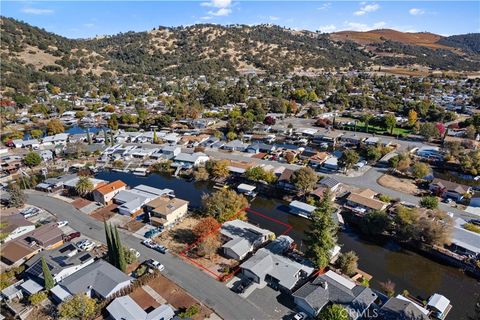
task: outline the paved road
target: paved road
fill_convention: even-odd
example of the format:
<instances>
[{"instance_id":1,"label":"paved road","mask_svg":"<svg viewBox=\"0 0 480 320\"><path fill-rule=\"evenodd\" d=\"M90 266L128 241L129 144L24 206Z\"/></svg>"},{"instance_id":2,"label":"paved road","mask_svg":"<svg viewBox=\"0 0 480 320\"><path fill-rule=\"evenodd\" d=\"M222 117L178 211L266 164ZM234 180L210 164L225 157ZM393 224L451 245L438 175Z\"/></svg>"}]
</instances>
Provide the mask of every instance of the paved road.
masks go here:
<instances>
[{"instance_id":1,"label":"paved road","mask_svg":"<svg viewBox=\"0 0 480 320\"><path fill-rule=\"evenodd\" d=\"M202 302L211 308L224 319L237 319L241 320L252 319L278 319L284 316L266 314L261 307L255 305L254 302L242 298L228 289L225 285L215 280L208 275L176 256L169 253L163 255L142 245L139 239L120 229L121 238L124 245L137 250L141 253L141 259L152 258L157 260L164 264L166 269L163 273L168 278L176 283ZM27 191L27 203L31 204L46 210L55 215L60 220L67 220L72 228L93 239L100 242L105 243L105 239L103 223L96 220L78 210L71 205L59 199L51 197L46 194L34 191Z\"/></svg>"},{"instance_id":2,"label":"paved road","mask_svg":"<svg viewBox=\"0 0 480 320\"><path fill-rule=\"evenodd\" d=\"M406 202L417 204L420 202L420 197L411 195L388 188L378 184L377 180L385 173L386 169L372 167L361 176L349 177L342 174L330 174L322 173L322 175L329 175L333 177L344 184L360 188L369 188L374 191L388 196L394 199L399 199ZM253 159L244 153L232 152L222 152L212 149L207 149L206 153L213 158L220 159L226 159L240 161L254 161L258 164L270 165L274 167L283 167L295 170L301 168L301 166L291 164L281 163L274 161L257 159ZM479 217L480 216L458 209L454 208L449 205L440 202L440 209L449 212L453 212L456 216L466 220Z\"/></svg>"}]
</instances>

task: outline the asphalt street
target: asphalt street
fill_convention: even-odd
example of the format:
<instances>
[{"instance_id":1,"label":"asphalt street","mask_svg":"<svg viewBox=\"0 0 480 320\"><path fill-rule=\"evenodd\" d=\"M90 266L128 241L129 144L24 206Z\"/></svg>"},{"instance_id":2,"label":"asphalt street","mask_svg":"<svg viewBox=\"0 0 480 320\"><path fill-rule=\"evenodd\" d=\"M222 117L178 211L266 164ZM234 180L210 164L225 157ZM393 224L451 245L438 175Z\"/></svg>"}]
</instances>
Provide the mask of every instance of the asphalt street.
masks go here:
<instances>
[{"instance_id":1,"label":"asphalt street","mask_svg":"<svg viewBox=\"0 0 480 320\"><path fill-rule=\"evenodd\" d=\"M242 298L228 289L224 284L217 281L199 269L173 254L161 254L142 245L140 239L120 229L121 240L123 244L140 252L142 260L152 258L161 262L165 267L163 274L183 288L197 299L214 310L222 319L237 319L241 320L252 319L281 319L284 314L267 314L262 307L247 299ZM96 220L76 209L70 204L46 194L34 191L27 191L27 203L41 208L53 214L60 220L67 220L71 227L94 240L105 243L104 227L102 222Z\"/></svg>"}]
</instances>

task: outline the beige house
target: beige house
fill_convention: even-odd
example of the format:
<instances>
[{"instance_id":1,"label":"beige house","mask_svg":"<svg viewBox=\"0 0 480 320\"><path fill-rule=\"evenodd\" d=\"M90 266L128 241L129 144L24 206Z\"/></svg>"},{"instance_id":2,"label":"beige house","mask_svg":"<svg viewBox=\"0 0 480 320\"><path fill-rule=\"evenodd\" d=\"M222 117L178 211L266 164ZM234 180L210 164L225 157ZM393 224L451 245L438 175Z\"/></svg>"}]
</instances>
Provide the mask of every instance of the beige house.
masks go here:
<instances>
[{"instance_id":1,"label":"beige house","mask_svg":"<svg viewBox=\"0 0 480 320\"><path fill-rule=\"evenodd\" d=\"M121 191L126 189L126 184L120 180L116 180L116 181L101 186L96 189L92 192L92 194L94 201L98 202L104 205L108 205L112 203L113 199L114 196Z\"/></svg>"},{"instance_id":2,"label":"beige house","mask_svg":"<svg viewBox=\"0 0 480 320\"><path fill-rule=\"evenodd\" d=\"M362 215L374 210L385 210L389 204L376 199L375 197L377 193L369 189L363 189L355 192L351 192L347 199L345 207L349 209L355 213Z\"/></svg>"},{"instance_id":3,"label":"beige house","mask_svg":"<svg viewBox=\"0 0 480 320\"><path fill-rule=\"evenodd\" d=\"M145 206L145 212L150 213L150 220L153 225L157 226L161 226L168 227L180 220L187 214L189 202L178 198L173 198L166 196L161 196L149 202Z\"/></svg>"}]
</instances>

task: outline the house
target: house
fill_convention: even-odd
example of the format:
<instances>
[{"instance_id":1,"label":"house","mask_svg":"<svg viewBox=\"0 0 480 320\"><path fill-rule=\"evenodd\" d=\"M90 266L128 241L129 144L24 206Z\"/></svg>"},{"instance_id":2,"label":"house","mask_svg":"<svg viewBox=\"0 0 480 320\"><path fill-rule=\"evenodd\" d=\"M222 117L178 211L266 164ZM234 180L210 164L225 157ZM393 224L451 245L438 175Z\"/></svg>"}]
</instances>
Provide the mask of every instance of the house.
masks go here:
<instances>
[{"instance_id":1,"label":"house","mask_svg":"<svg viewBox=\"0 0 480 320\"><path fill-rule=\"evenodd\" d=\"M188 167L186 168L196 167L207 162L210 158L204 153L200 152L188 153L183 153L183 152L174 157L174 165L179 166Z\"/></svg>"},{"instance_id":2,"label":"house","mask_svg":"<svg viewBox=\"0 0 480 320\"><path fill-rule=\"evenodd\" d=\"M316 207L300 201L295 200L291 202L290 202L289 206L290 210L290 213L298 215L305 218L310 218L310 216L316 209Z\"/></svg>"},{"instance_id":3,"label":"house","mask_svg":"<svg viewBox=\"0 0 480 320\"><path fill-rule=\"evenodd\" d=\"M244 194L247 196L256 196L256 193L254 192L256 188L255 186L247 184L241 183L241 184L237 186L237 191L242 194Z\"/></svg>"},{"instance_id":4,"label":"house","mask_svg":"<svg viewBox=\"0 0 480 320\"><path fill-rule=\"evenodd\" d=\"M338 157L334 156L332 156L324 161L321 167L321 169L328 171L338 171L339 167L338 162Z\"/></svg>"},{"instance_id":5,"label":"house","mask_svg":"<svg viewBox=\"0 0 480 320\"><path fill-rule=\"evenodd\" d=\"M450 198L456 201L462 201L465 195L471 192L471 187L454 182L436 178L429 184L429 190L433 192L434 194L444 198Z\"/></svg>"},{"instance_id":6,"label":"house","mask_svg":"<svg viewBox=\"0 0 480 320\"><path fill-rule=\"evenodd\" d=\"M393 143L389 140L383 139L379 137L370 137L365 140L364 141L365 144L371 146L378 146L387 147L391 145Z\"/></svg>"},{"instance_id":7,"label":"house","mask_svg":"<svg viewBox=\"0 0 480 320\"><path fill-rule=\"evenodd\" d=\"M90 298L107 299L117 292L131 284L131 278L127 275L109 263L102 259L99 259L78 271L58 282L56 286L50 290L55 301L60 302L64 301L74 295L81 293L86 293Z\"/></svg>"},{"instance_id":8,"label":"house","mask_svg":"<svg viewBox=\"0 0 480 320\"><path fill-rule=\"evenodd\" d=\"M144 211L149 214L152 225L159 226L167 227L171 226L182 219L186 215L188 211L188 206L189 202L185 200L177 198L173 198L166 196L161 196L156 198L145 204Z\"/></svg>"},{"instance_id":9,"label":"house","mask_svg":"<svg viewBox=\"0 0 480 320\"><path fill-rule=\"evenodd\" d=\"M451 244L449 245L449 249L457 254L462 255L469 257L480 257L480 234L463 228L463 227L467 222L460 218L455 219L451 237Z\"/></svg>"},{"instance_id":10,"label":"house","mask_svg":"<svg viewBox=\"0 0 480 320\"><path fill-rule=\"evenodd\" d=\"M63 186L66 192L70 194L77 194L76 187L77 184L80 179L80 175L76 177L63 183ZM108 182L107 181L100 179L93 178L89 178L92 184L94 189L106 184Z\"/></svg>"},{"instance_id":11,"label":"house","mask_svg":"<svg viewBox=\"0 0 480 320\"><path fill-rule=\"evenodd\" d=\"M450 303L450 302L451 301L444 296L436 293L431 296L427 302L427 306L426 304L427 309L431 311L430 315L437 319L445 319L452 307Z\"/></svg>"},{"instance_id":12,"label":"house","mask_svg":"<svg viewBox=\"0 0 480 320\"><path fill-rule=\"evenodd\" d=\"M421 158L428 159L443 160L443 155L440 149L440 147L434 146L422 146L416 151L416 155Z\"/></svg>"},{"instance_id":13,"label":"house","mask_svg":"<svg viewBox=\"0 0 480 320\"><path fill-rule=\"evenodd\" d=\"M319 185L329 189L333 192L338 192L341 188L342 184L340 182L333 178L328 176L323 178L319 181Z\"/></svg>"},{"instance_id":14,"label":"house","mask_svg":"<svg viewBox=\"0 0 480 320\"><path fill-rule=\"evenodd\" d=\"M126 189L126 185L123 181L119 180L117 180L101 186L92 191L93 200L104 205L107 205L112 203L113 201L113 197L121 191Z\"/></svg>"},{"instance_id":15,"label":"house","mask_svg":"<svg viewBox=\"0 0 480 320\"><path fill-rule=\"evenodd\" d=\"M297 189L291 181L293 173L294 175L294 170L293 170L286 168L281 174L278 179L277 182L277 186L282 189L288 191L293 191Z\"/></svg>"},{"instance_id":16,"label":"house","mask_svg":"<svg viewBox=\"0 0 480 320\"><path fill-rule=\"evenodd\" d=\"M109 319L116 320L169 320L175 317L175 312L172 306L168 304L163 304L147 313L144 309L140 306L129 296L123 296L114 299L107 307L106 309L109 315Z\"/></svg>"},{"instance_id":17,"label":"house","mask_svg":"<svg viewBox=\"0 0 480 320\"><path fill-rule=\"evenodd\" d=\"M248 146L245 150L246 152L251 153L256 153L254 154L261 153L266 153L268 154L276 150L276 147L273 145L271 145L263 143L256 143Z\"/></svg>"},{"instance_id":18,"label":"house","mask_svg":"<svg viewBox=\"0 0 480 320\"><path fill-rule=\"evenodd\" d=\"M76 174L68 174L66 175L65 175L53 178L49 178L45 180L41 183L36 186L36 189L41 191L48 192L56 192L61 190L64 188L64 184L78 177L77 176Z\"/></svg>"},{"instance_id":19,"label":"house","mask_svg":"<svg viewBox=\"0 0 480 320\"><path fill-rule=\"evenodd\" d=\"M409 319L416 320L429 320L429 311L425 308L417 303L409 299L404 296L399 294L395 297L390 298L384 305L380 308L379 313L382 319L387 320Z\"/></svg>"},{"instance_id":20,"label":"house","mask_svg":"<svg viewBox=\"0 0 480 320\"><path fill-rule=\"evenodd\" d=\"M44 258L55 282L58 282L93 263L95 258L91 253L79 250L73 243L66 243L58 248L53 250L43 251L37 254L25 263L26 268L25 272L25 276L30 279L43 286L44 284L44 280L42 266L42 258Z\"/></svg>"},{"instance_id":21,"label":"house","mask_svg":"<svg viewBox=\"0 0 480 320\"><path fill-rule=\"evenodd\" d=\"M343 134L342 132L338 131L328 131L324 133L318 133L314 135L312 139L312 143L315 144L319 145L323 143L326 143L331 146L335 147L338 143Z\"/></svg>"},{"instance_id":22,"label":"house","mask_svg":"<svg viewBox=\"0 0 480 320\"><path fill-rule=\"evenodd\" d=\"M160 150L161 153L166 156L171 158L175 157L181 153L181 149L179 146L173 145L172 146L168 145L163 147Z\"/></svg>"},{"instance_id":23,"label":"house","mask_svg":"<svg viewBox=\"0 0 480 320\"><path fill-rule=\"evenodd\" d=\"M144 185L139 185L134 188L130 190L123 190L117 193L113 198L113 202L119 205L118 210L120 214L125 215L135 216L142 212L143 205L156 198L165 195L173 195L173 190L169 189L159 189Z\"/></svg>"},{"instance_id":24,"label":"house","mask_svg":"<svg viewBox=\"0 0 480 320\"><path fill-rule=\"evenodd\" d=\"M349 317L353 320L360 319L377 298L377 296L370 288L357 284L341 275L329 270L324 274L305 284L293 293L294 303L303 311L312 317L316 317L323 308L330 304L339 304L348 310Z\"/></svg>"},{"instance_id":25,"label":"house","mask_svg":"<svg viewBox=\"0 0 480 320\"><path fill-rule=\"evenodd\" d=\"M242 152L246 150L247 149L249 145L239 140L232 140L224 145L222 148L229 151L238 151Z\"/></svg>"},{"instance_id":26,"label":"house","mask_svg":"<svg viewBox=\"0 0 480 320\"><path fill-rule=\"evenodd\" d=\"M233 220L225 223L221 226L220 232L226 242L221 247L223 253L226 257L238 260L242 260L246 255L275 235L274 233L268 230L257 227L247 222L240 220Z\"/></svg>"},{"instance_id":27,"label":"house","mask_svg":"<svg viewBox=\"0 0 480 320\"><path fill-rule=\"evenodd\" d=\"M345 207L349 209L355 213L362 215L374 210L384 210L387 208L388 204L374 198L377 193L369 189L364 189L355 192L351 192L349 196L347 197L347 201Z\"/></svg>"},{"instance_id":28,"label":"house","mask_svg":"<svg viewBox=\"0 0 480 320\"><path fill-rule=\"evenodd\" d=\"M53 160L53 152L50 150L42 150L37 153L41 156L42 162L45 162Z\"/></svg>"},{"instance_id":29,"label":"house","mask_svg":"<svg viewBox=\"0 0 480 320\"><path fill-rule=\"evenodd\" d=\"M365 137L361 137L356 134L357 133L347 132L340 138L341 142L345 144L346 145L357 146L361 143L366 139Z\"/></svg>"},{"instance_id":30,"label":"house","mask_svg":"<svg viewBox=\"0 0 480 320\"><path fill-rule=\"evenodd\" d=\"M42 139L42 145L44 146L59 145L57 144L65 145L68 143L67 142L69 135L68 133L61 133L51 136L47 136Z\"/></svg>"},{"instance_id":31,"label":"house","mask_svg":"<svg viewBox=\"0 0 480 320\"><path fill-rule=\"evenodd\" d=\"M4 243L17 238L35 229L35 225L31 222L25 219L23 215L19 214L14 214L7 216L2 216L1 218L2 226L0 230L1 234L6 234L6 236L3 240Z\"/></svg>"},{"instance_id":32,"label":"house","mask_svg":"<svg viewBox=\"0 0 480 320\"><path fill-rule=\"evenodd\" d=\"M265 247L260 249L251 257L240 265L240 271L243 277L250 279L254 282L260 284L267 284L275 289L287 292L291 292L300 280L305 279L313 273L314 269L309 261L303 260L299 262L285 255L293 245L293 241L289 236L281 235Z\"/></svg>"},{"instance_id":33,"label":"house","mask_svg":"<svg viewBox=\"0 0 480 320\"><path fill-rule=\"evenodd\" d=\"M31 246L21 241L17 241L16 239L2 245L2 249L0 253L2 262L9 266L17 266L22 264L26 260L33 256L41 250L41 247L35 245Z\"/></svg>"}]
</instances>

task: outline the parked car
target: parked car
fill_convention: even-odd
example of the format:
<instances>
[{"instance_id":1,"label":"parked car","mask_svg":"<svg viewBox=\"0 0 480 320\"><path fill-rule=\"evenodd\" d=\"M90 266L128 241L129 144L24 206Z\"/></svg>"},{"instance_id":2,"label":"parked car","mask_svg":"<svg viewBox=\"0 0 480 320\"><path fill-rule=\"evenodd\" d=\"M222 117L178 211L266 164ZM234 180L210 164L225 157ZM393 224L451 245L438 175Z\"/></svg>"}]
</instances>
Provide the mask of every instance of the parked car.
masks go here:
<instances>
[{"instance_id":1,"label":"parked car","mask_svg":"<svg viewBox=\"0 0 480 320\"><path fill-rule=\"evenodd\" d=\"M162 231L162 228L156 228L152 229L146 232L144 235L146 238L150 238L154 237L154 236Z\"/></svg>"},{"instance_id":2,"label":"parked car","mask_svg":"<svg viewBox=\"0 0 480 320\"><path fill-rule=\"evenodd\" d=\"M77 247L84 251L90 251L94 249L95 247L95 243L89 240L85 239L78 242L76 243Z\"/></svg>"},{"instance_id":3,"label":"parked car","mask_svg":"<svg viewBox=\"0 0 480 320\"><path fill-rule=\"evenodd\" d=\"M40 209L34 207L30 207L20 212L24 217L25 218L29 218L38 215L40 213Z\"/></svg>"},{"instance_id":4,"label":"parked car","mask_svg":"<svg viewBox=\"0 0 480 320\"><path fill-rule=\"evenodd\" d=\"M153 259L149 259L144 262L144 264L148 267L154 269L156 269L160 271L163 271L165 269L164 265L157 261Z\"/></svg>"},{"instance_id":5,"label":"parked car","mask_svg":"<svg viewBox=\"0 0 480 320\"><path fill-rule=\"evenodd\" d=\"M132 248L130 248L129 251L133 253L136 258L139 258L140 257L140 253L136 250Z\"/></svg>"},{"instance_id":6,"label":"parked car","mask_svg":"<svg viewBox=\"0 0 480 320\"><path fill-rule=\"evenodd\" d=\"M141 242L141 243L147 247L150 248L154 248L158 245L152 240L150 239L146 239Z\"/></svg>"},{"instance_id":7,"label":"parked car","mask_svg":"<svg viewBox=\"0 0 480 320\"><path fill-rule=\"evenodd\" d=\"M79 232L74 232L72 233L71 233L63 237L64 242L68 242L76 238L80 237L81 233Z\"/></svg>"},{"instance_id":8,"label":"parked car","mask_svg":"<svg viewBox=\"0 0 480 320\"><path fill-rule=\"evenodd\" d=\"M239 283L233 287L232 286L232 291L233 291L240 294L245 292L247 288L251 286L253 283L253 281L249 279L244 279Z\"/></svg>"},{"instance_id":9,"label":"parked car","mask_svg":"<svg viewBox=\"0 0 480 320\"><path fill-rule=\"evenodd\" d=\"M58 221L57 224L58 227L60 228L65 226L68 225L68 221Z\"/></svg>"},{"instance_id":10,"label":"parked car","mask_svg":"<svg viewBox=\"0 0 480 320\"><path fill-rule=\"evenodd\" d=\"M308 317L306 313L302 312L298 312L298 313L294 315L294 319L297 320L306 320Z\"/></svg>"},{"instance_id":11,"label":"parked car","mask_svg":"<svg viewBox=\"0 0 480 320\"><path fill-rule=\"evenodd\" d=\"M165 246L161 245L157 245L154 247L154 251L155 250L163 254L165 254L168 250Z\"/></svg>"}]
</instances>

